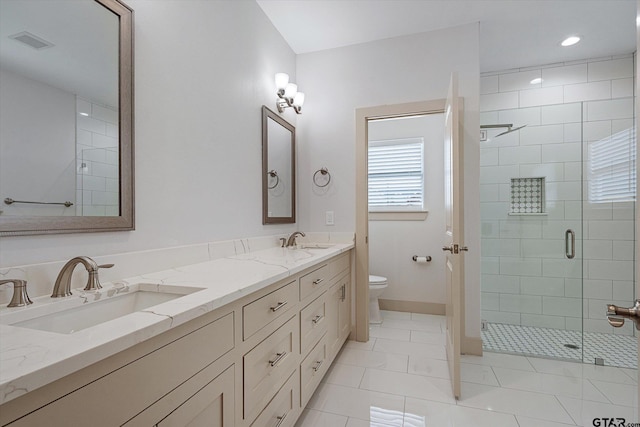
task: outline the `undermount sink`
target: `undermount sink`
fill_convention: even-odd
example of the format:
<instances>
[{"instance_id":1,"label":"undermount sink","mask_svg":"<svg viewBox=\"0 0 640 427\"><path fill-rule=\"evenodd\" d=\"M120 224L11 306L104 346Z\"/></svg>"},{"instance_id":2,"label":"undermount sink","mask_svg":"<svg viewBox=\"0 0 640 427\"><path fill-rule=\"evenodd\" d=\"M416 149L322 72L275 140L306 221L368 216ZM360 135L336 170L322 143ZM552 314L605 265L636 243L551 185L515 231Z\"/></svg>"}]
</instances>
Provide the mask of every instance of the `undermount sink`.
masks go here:
<instances>
[{"instance_id":1,"label":"undermount sink","mask_svg":"<svg viewBox=\"0 0 640 427\"><path fill-rule=\"evenodd\" d=\"M37 302L31 306L15 312L7 312L0 314L0 324L65 334L71 334L129 314L149 309L153 307L198 291L203 289L198 287L149 284L137 284L118 288L104 288L97 292L85 293L81 290L75 290L73 295L62 300L49 300L43 299L43 304L38 306Z\"/></svg>"},{"instance_id":2,"label":"undermount sink","mask_svg":"<svg viewBox=\"0 0 640 427\"><path fill-rule=\"evenodd\" d=\"M307 243L300 245L301 250L302 249L327 249L331 248L336 245L335 244L315 243Z\"/></svg>"}]
</instances>

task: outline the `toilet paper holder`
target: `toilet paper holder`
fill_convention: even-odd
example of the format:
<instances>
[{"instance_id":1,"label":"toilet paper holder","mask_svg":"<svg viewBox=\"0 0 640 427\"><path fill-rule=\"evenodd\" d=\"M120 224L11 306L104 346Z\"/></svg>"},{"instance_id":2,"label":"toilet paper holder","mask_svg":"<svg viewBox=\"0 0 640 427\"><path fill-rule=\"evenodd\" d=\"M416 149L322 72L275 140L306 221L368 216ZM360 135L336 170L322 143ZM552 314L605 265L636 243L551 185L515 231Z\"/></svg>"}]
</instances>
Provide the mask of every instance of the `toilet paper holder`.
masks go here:
<instances>
[{"instance_id":1,"label":"toilet paper holder","mask_svg":"<svg viewBox=\"0 0 640 427\"><path fill-rule=\"evenodd\" d=\"M432 257L430 256L420 256L414 255L412 258L412 259L414 262L418 262L419 260L421 258L425 261L428 262L432 261ZM421 260L419 261L423 261L423 260Z\"/></svg>"}]
</instances>

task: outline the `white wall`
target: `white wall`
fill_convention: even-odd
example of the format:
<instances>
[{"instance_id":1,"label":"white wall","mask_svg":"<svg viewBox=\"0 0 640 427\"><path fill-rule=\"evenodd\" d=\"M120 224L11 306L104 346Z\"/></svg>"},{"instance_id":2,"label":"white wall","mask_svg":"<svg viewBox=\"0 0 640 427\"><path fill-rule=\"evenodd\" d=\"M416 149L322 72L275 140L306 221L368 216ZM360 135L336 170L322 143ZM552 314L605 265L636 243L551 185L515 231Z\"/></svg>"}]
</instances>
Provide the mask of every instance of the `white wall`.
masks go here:
<instances>
[{"instance_id":1,"label":"white wall","mask_svg":"<svg viewBox=\"0 0 640 427\"><path fill-rule=\"evenodd\" d=\"M465 26L300 55L296 58L299 89L306 93L306 101L298 130L299 146L299 201L301 228L322 231L351 231L355 229L355 109L362 107L446 98L451 72L458 71L460 79L460 91L464 99L465 112L464 117L465 183L466 187L465 202L467 209L465 214L466 244L471 250L465 257L467 314L466 319L466 335L479 337L480 312L477 303L480 299L479 270L480 259L478 178L479 174L478 122L479 64L478 24ZM333 176L327 191L316 191L311 180L314 171L325 165ZM335 226L324 226L325 211L335 211Z\"/></svg>"},{"instance_id":2,"label":"white wall","mask_svg":"<svg viewBox=\"0 0 640 427\"><path fill-rule=\"evenodd\" d=\"M23 77L6 70L1 70L0 75L0 196L2 200L8 197L16 200L54 202L75 201L76 194L75 189L75 111L76 102L74 94L28 78ZM4 215L75 215L75 207L17 204L7 205L1 203L0 208Z\"/></svg>"},{"instance_id":3,"label":"white wall","mask_svg":"<svg viewBox=\"0 0 640 427\"><path fill-rule=\"evenodd\" d=\"M544 67L484 74L481 80L481 124L512 123L516 126L527 125L522 130L481 143L482 281L482 316L490 322L618 334L633 334L633 325L625 324L623 328L613 328L607 323L604 307L610 302L623 305L634 299L634 202L593 200L589 193L590 169L589 149L595 144L609 144L614 134L633 145L634 107L634 63L632 54L620 57L592 59ZM510 177L546 177L546 216L509 216ZM570 228L576 231L577 252L575 260L565 259L564 232ZM533 78L543 78L542 83L530 85ZM490 137L505 129L489 131Z\"/></svg>"},{"instance_id":4,"label":"white wall","mask_svg":"<svg viewBox=\"0 0 640 427\"><path fill-rule=\"evenodd\" d=\"M225 2L200 0L178 1L127 0L135 12L135 139L136 227L135 232L99 233L3 238L0 244L0 266L8 266L66 259L82 254L91 256L251 236L270 235L296 230L296 225L263 226L261 200L261 106L265 104L275 109L274 73L287 71L295 82L295 55L255 2L243 1ZM295 114L287 112L286 118L295 125Z\"/></svg>"},{"instance_id":5,"label":"white wall","mask_svg":"<svg viewBox=\"0 0 640 427\"><path fill-rule=\"evenodd\" d=\"M395 120L370 121L368 127L369 141L422 137L424 141L424 208L428 213L425 220L372 220L370 215L369 226L369 261L370 273L387 277L389 286L381 298L404 301L426 301L436 303L446 303L446 292L442 285L445 280L444 257L441 248L444 242L442 230L445 226L444 203L444 152L443 148L444 130L444 114L435 114ZM433 260L428 264L418 264L412 260L413 255L424 256L432 256Z\"/></svg>"}]
</instances>

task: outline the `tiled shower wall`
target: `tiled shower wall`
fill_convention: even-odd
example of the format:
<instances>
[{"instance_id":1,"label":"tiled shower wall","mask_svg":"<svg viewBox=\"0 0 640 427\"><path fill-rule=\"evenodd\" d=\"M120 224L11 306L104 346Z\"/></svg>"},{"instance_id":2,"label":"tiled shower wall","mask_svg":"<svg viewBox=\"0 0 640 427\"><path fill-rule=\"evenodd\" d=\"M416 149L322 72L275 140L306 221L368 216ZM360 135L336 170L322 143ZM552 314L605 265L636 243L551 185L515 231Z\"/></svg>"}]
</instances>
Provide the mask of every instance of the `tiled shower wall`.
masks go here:
<instances>
[{"instance_id":1,"label":"tiled shower wall","mask_svg":"<svg viewBox=\"0 0 640 427\"><path fill-rule=\"evenodd\" d=\"M588 143L600 141L619 131L633 136L634 98L634 56L628 55L483 74L481 81L480 124L512 123L514 127L528 125L521 130L496 138L504 129L489 129L487 142L481 142L482 294L482 318L491 322L575 330L583 330L594 332L634 334L630 324L615 330L605 321L605 304L611 302L629 307L634 299L634 202L614 202L594 203L589 200L587 189L588 162L582 163L582 150L588 153ZM545 177L546 214L530 215L509 215L512 178ZM576 232L576 259L565 259L565 232L568 228ZM543 80L531 85L536 77Z\"/></svg>"},{"instance_id":2,"label":"tiled shower wall","mask_svg":"<svg viewBox=\"0 0 640 427\"><path fill-rule=\"evenodd\" d=\"M90 216L119 216L119 166L118 113L116 109L108 107L77 98L77 149L76 154L77 176L77 215Z\"/></svg>"}]
</instances>

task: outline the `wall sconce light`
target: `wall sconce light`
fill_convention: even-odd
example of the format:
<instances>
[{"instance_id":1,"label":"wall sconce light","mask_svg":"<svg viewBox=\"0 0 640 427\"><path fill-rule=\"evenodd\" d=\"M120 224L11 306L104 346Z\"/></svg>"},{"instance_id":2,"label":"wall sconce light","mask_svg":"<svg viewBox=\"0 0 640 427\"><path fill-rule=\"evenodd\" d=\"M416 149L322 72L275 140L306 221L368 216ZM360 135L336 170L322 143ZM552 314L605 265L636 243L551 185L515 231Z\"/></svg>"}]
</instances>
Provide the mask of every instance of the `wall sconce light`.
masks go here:
<instances>
[{"instance_id":1,"label":"wall sconce light","mask_svg":"<svg viewBox=\"0 0 640 427\"><path fill-rule=\"evenodd\" d=\"M276 103L278 111L283 114L285 108L292 107L297 114L301 114L301 109L304 102L305 96L303 92L298 92L297 84L289 83L289 75L285 73L277 73L275 76L275 82L277 90L278 99Z\"/></svg>"}]
</instances>

